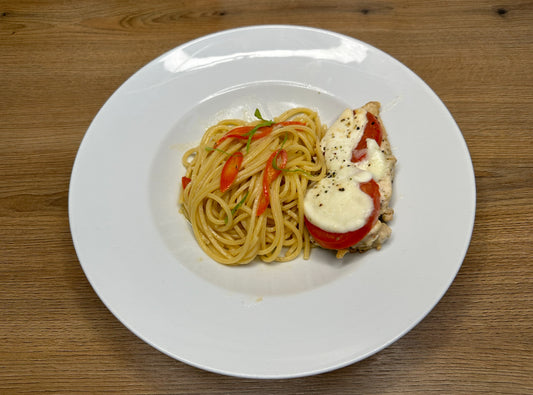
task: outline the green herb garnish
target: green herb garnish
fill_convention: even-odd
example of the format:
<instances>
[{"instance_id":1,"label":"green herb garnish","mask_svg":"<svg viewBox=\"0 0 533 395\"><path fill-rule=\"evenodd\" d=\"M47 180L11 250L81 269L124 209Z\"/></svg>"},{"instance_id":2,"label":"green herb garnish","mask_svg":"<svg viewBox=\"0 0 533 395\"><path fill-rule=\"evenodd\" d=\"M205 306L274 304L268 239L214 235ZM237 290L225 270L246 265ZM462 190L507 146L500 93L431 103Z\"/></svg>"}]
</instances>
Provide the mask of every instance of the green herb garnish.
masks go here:
<instances>
[{"instance_id":1,"label":"green herb garnish","mask_svg":"<svg viewBox=\"0 0 533 395\"><path fill-rule=\"evenodd\" d=\"M231 211L232 217L238 209L243 205L247 198L249 194L249 191L247 191L247 192L245 195L237 204ZM226 215L225 220L226 225L228 221L228 217Z\"/></svg>"},{"instance_id":2,"label":"green herb garnish","mask_svg":"<svg viewBox=\"0 0 533 395\"><path fill-rule=\"evenodd\" d=\"M263 121L257 125L244 136L248 137L246 149L247 154L249 152L249 148L254 134L258 131L259 128L267 126L270 126L274 124L274 121L264 119L258 108L257 107L254 113L254 116L260 120Z\"/></svg>"}]
</instances>

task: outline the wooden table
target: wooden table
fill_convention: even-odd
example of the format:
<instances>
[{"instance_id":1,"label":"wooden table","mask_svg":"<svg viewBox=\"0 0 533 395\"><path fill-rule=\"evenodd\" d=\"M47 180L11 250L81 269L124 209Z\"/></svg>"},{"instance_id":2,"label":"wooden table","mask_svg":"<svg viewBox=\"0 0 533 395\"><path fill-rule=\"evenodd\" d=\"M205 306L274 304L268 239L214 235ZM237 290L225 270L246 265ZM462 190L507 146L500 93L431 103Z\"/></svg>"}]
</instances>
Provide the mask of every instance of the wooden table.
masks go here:
<instances>
[{"instance_id":1,"label":"wooden table","mask_svg":"<svg viewBox=\"0 0 533 395\"><path fill-rule=\"evenodd\" d=\"M532 1L329 1L145 1L55 1L1 0L0 9L0 393L47 391L56 392L203 393L425 393L437 390L447 393L533 393L532 243L533 191L533 5ZM328 29L366 41L402 61L434 89L454 116L468 144L475 169L477 188L477 216L471 244L460 272L446 295L426 319L392 346L359 363L329 373L307 378L265 381L227 377L199 370L167 357L134 336L102 304L87 281L77 259L69 231L68 212L69 177L79 144L93 117L108 98L131 74L160 54L187 41L220 30L254 24L296 24Z\"/></svg>"}]
</instances>

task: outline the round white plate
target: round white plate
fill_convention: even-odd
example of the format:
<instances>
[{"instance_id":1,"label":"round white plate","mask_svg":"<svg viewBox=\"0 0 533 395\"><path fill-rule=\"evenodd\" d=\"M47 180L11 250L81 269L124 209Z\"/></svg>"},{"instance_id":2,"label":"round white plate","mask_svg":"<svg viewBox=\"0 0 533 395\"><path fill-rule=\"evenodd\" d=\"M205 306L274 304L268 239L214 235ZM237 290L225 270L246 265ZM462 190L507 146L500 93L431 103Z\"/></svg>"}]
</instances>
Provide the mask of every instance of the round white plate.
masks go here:
<instances>
[{"instance_id":1,"label":"round white plate","mask_svg":"<svg viewBox=\"0 0 533 395\"><path fill-rule=\"evenodd\" d=\"M297 26L257 26L225 31L189 42L155 59L132 76L107 101L90 126L82 142L72 172L69 200L69 213L72 236L81 265L92 286L109 310L137 336L171 357L206 370L239 377L284 378L316 374L338 368L368 357L394 342L417 324L437 303L453 281L468 248L475 216L475 178L467 147L458 126L441 101L419 77L390 56L365 43L332 32ZM198 141L208 126L226 117L252 118L256 107L268 119L293 106L306 106L316 110L329 126L345 107L356 108L373 99L382 102L382 116L398 161L392 206L395 210L392 239L379 251L349 255L339 262L331 251L313 249L311 259L279 264L254 263L241 267L227 267L210 260L198 246L186 221L178 212L177 197L182 173L181 154Z\"/></svg>"}]
</instances>

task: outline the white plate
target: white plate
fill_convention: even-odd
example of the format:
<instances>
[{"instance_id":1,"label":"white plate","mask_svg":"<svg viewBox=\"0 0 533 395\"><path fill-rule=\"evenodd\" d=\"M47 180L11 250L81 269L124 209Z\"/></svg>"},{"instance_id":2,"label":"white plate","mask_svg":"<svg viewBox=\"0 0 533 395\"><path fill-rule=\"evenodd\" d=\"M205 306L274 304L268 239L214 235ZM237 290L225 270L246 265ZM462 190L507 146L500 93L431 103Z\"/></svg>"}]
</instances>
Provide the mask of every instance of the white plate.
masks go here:
<instances>
[{"instance_id":1,"label":"white plate","mask_svg":"<svg viewBox=\"0 0 533 395\"><path fill-rule=\"evenodd\" d=\"M258 26L225 31L195 40L166 53L139 70L114 93L92 122L76 157L70 185L69 212L72 236L81 265L94 290L113 314L137 336L169 356L203 369L233 376L264 378L284 378L311 375L348 365L376 353L408 332L431 310L447 290L460 267L470 241L475 212L475 182L471 160L460 130L441 101L421 79L393 58L366 43L328 31L292 26ZM226 267L206 258L176 206L182 168L181 154L198 140L207 126L227 116L251 118L256 106L268 118L294 106L307 106L317 110L325 123L330 124L345 107L358 107L371 99L383 103L383 116L398 162L393 204L395 211L392 239L379 251L350 255L339 262L330 251L313 249L311 260L277 264L254 263L243 267Z\"/></svg>"}]
</instances>

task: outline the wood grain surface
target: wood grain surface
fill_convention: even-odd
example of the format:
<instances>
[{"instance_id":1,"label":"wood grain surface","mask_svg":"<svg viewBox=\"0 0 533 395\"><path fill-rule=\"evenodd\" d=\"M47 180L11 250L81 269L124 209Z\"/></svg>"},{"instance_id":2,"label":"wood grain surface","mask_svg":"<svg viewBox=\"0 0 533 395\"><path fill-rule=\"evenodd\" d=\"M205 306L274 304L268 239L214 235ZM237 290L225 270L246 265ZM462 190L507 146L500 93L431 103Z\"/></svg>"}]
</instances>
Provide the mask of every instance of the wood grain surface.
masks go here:
<instances>
[{"instance_id":1,"label":"wood grain surface","mask_svg":"<svg viewBox=\"0 0 533 395\"><path fill-rule=\"evenodd\" d=\"M47 392L105 392L204 394L209 393L330 394L367 393L533 393L532 245L533 186L533 1L484 1L296 1L290 0L156 1L53 1L0 0L0 393ZM368 42L400 60L426 81L443 100L464 134L474 164L477 187L477 214L471 245L458 276L442 300L420 324L393 345L366 360L332 372L306 378L265 381L227 377L199 370L167 357L134 336L101 303L82 272L71 239L68 220L68 191L70 174L77 149L93 117L108 98L131 74L162 53L190 40L219 30L258 24L296 24L329 29Z\"/></svg>"}]
</instances>

